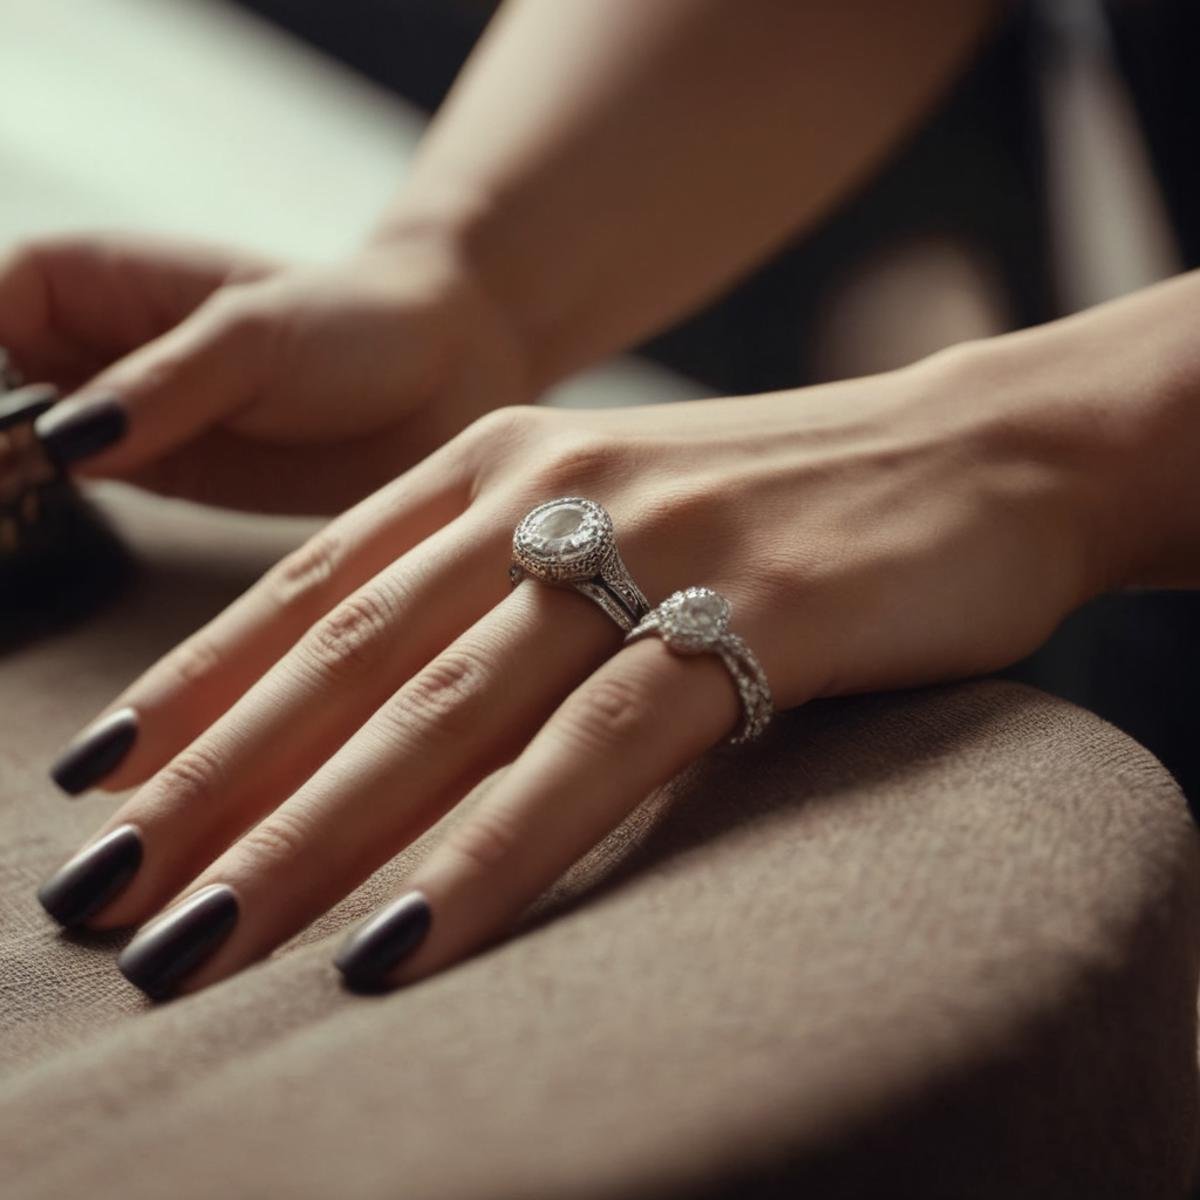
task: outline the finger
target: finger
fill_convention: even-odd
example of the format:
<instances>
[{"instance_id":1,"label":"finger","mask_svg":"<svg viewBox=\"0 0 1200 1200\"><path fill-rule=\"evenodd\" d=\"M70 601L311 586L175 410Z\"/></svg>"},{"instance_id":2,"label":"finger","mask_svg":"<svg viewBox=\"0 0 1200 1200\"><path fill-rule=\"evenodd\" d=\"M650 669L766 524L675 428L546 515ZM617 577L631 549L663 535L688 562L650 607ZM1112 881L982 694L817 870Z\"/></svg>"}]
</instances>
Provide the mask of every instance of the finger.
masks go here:
<instances>
[{"instance_id":1,"label":"finger","mask_svg":"<svg viewBox=\"0 0 1200 1200\"><path fill-rule=\"evenodd\" d=\"M249 832L187 889L189 898L138 934L120 959L123 971L153 996L181 984L176 968L162 965L169 958L191 969L190 947L199 933L173 924L196 895L216 895L212 903L237 908L237 919L212 957L188 979L182 990L196 990L264 956L338 900L435 821L480 779L516 754L562 697L619 643L619 631L589 601L571 592L526 585L516 589L396 692L340 751L275 811Z\"/></svg>"},{"instance_id":2,"label":"finger","mask_svg":"<svg viewBox=\"0 0 1200 1200\"><path fill-rule=\"evenodd\" d=\"M249 827L284 800L330 757L390 694L493 603L506 583L495 559L506 548L495 539L496 522L467 514L415 548L332 610L246 695L118 809L96 836L95 845L117 829L134 830L142 851L139 869L116 896L102 895L103 905L76 905L73 913L54 902L60 885L52 881L44 888L46 907L61 922L111 929L145 920Z\"/></svg>"},{"instance_id":3,"label":"finger","mask_svg":"<svg viewBox=\"0 0 1200 1200\"><path fill-rule=\"evenodd\" d=\"M267 274L274 264L225 248L172 239L107 234L100 236L72 235L30 240L0 256L0 344L9 349L29 378L56 382L61 388L72 388L133 347L160 335L200 305L211 293L234 278L247 279Z\"/></svg>"},{"instance_id":4,"label":"finger","mask_svg":"<svg viewBox=\"0 0 1200 1200\"><path fill-rule=\"evenodd\" d=\"M126 474L189 440L218 421L248 406L259 394L268 375L272 345L271 319L245 302L233 288L219 292L178 325L136 349L100 373L81 390L38 419L36 428L47 453L60 467L81 470L83 474L115 476Z\"/></svg>"},{"instance_id":5,"label":"finger","mask_svg":"<svg viewBox=\"0 0 1200 1200\"><path fill-rule=\"evenodd\" d=\"M414 875L404 893L348 936L335 960L349 986L367 990L416 980L472 954L507 932L527 907L580 857L616 827L645 798L731 730L741 718L738 696L722 663L711 655L678 657L656 640L629 645L574 691L468 818L449 832Z\"/></svg>"},{"instance_id":6,"label":"finger","mask_svg":"<svg viewBox=\"0 0 1200 1200\"><path fill-rule=\"evenodd\" d=\"M41 372L63 353L65 348L50 318L50 302L44 273L37 251L30 246L7 252L0 260L0 343L22 366L25 371L38 371L38 378L51 378Z\"/></svg>"},{"instance_id":7,"label":"finger","mask_svg":"<svg viewBox=\"0 0 1200 1200\"><path fill-rule=\"evenodd\" d=\"M119 696L62 752L51 772L57 783L72 796L95 786L118 791L142 783L201 735L317 622L337 604L403 554L462 513L468 503L466 476L447 446L333 522L302 547L284 559L232 605L153 666Z\"/></svg>"}]
</instances>

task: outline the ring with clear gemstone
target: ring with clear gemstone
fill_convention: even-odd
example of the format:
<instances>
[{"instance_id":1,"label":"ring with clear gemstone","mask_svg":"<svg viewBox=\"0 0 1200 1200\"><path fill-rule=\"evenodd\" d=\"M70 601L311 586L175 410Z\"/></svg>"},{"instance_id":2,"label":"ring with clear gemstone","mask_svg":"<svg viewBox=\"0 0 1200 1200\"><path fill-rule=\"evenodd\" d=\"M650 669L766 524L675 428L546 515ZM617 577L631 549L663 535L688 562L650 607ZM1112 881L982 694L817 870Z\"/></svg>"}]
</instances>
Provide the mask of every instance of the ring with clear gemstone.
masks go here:
<instances>
[{"instance_id":1,"label":"ring with clear gemstone","mask_svg":"<svg viewBox=\"0 0 1200 1200\"><path fill-rule=\"evenodd\" d=\"M514 531L510 578L514 586L528 575L548 584L571 586L593 600L627 633L649 609L649 602L631 577L617 550L612 518L599 503L582 497L564 497L539 504L524 517Z\"/></svg>"},{"instance_id":2,"label":"ring with clear gemstone","mask_svg":"<svg viewBox=\"0 0 1200 1200\"><path fill-rule=\"evenodd\" d=\"M768 681L760 663L743 639L729 630L732 607L724 596L707 587L691 587L674 593L644 617L626 636L627 643L649 635L658 635L673 652L688 655L707 653L718 655L727 669L742 701L743 719L740 729L729 738L730 743L739 744L756 738L765 730L775 710Z\"/></svg>"}]
</instances>

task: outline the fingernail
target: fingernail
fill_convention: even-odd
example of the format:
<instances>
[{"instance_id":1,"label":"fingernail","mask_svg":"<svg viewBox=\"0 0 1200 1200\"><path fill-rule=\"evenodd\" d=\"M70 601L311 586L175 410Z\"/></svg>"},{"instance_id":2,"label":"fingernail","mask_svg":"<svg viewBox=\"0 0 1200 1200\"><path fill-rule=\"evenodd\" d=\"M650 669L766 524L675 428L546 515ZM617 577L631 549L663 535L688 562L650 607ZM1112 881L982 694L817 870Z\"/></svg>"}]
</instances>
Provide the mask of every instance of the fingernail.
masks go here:
<instances>
[{"instance_id":1,"label":"fingernail","mask_svg":"<svg viewBox=\"0 0 1200 1200\"><path fill-rule=\"evenodd\" d=\"M59 397L58 390L51 385L31 385L3 395L0 399L0 433L18 425L32 423L54 406Z\"/></svg>"},{"instance_id":2,"label":"fingernail","mask_svg":"<svg viewBox=\"0 0 1200 1200\"><path fill-rule=\"evenodd\" d=\"M124 759L135 742L138 731L137 713L131 708L123 708L102 719L87 729L62 752L52 767L50 774L55 783L68 795L78 795L109 775Z\"/></svg>"},{"instance_id":3,"label":"fingernail","mask_svg":"<svg viewBox=\"0 0 1200 1200\"><path fill-rule=\"evenodd\" d=\"M214 884L202 889L143 928L125 948L117 959L118 967L128 980L152 998L161 999L172 993L181 980L211 955L227 937L238 920L239 906L236 895L227 884Z\"/></svg>"},{"instance_id":4,"label":"fingernail","mask_svg":"<svg viewBox=\"0 0 1200 1200\"><path fill-rule=\"evenodd\" d=\"M61 468L95 455L118 441L127 431L128 419L125 409L115 397L102 397L91 399L65 402L55 406L36 420L35 430L48 456Z\"/></svg>"},{"instance_id":5,"label":"fingernail","mask_svg":"<svg viewBox=\"0 0 1200 1200\"><path fill-rule=\"evenodd\" d=\"M127 825L112 831L93 845L86 848L66 863L40 887L37 898L49 915L65 927L76 926L100 910L124 888L136 873L142 862L144 848L137 828Z\"/></svg>"},{"instance_id":6,"label":"fingernail","mask_svg":"<svg viewBox=\"0 0 1200 1200\"><path fill-rule=\"evenodd\" d=\"M335 965L341 972L347 985L354 989L370 989L379 986L390 971L424 940L432 924L432 911L424 893L412 891L399 898L355 930L343 943L335 959Z\"/></svg>"}]
</instances>

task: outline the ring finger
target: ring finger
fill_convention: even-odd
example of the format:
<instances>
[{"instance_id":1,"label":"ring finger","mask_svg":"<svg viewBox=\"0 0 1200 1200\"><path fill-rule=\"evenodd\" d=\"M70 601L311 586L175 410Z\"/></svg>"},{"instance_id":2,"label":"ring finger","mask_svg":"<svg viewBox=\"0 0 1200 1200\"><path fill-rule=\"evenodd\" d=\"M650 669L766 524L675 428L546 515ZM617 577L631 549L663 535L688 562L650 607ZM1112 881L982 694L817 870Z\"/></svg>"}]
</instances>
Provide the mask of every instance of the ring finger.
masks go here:
<instances>
[{"instance_id":1,"label":"ring finger","mask_svg":"<svg viewBox=\"0 0 1200 1200\"><path fill-rule=\"evenodd\" d=\"M737 726L739 718L738 696L724 667L713 655L679 657L656 640L629 646L604 665L569 696L510 769L483 798L477 810L447 835L412 877L402 895L350 935L338 953L337 964L350 987L372 989L414 981L476 952L507 933L523 912L579 858L617 826L648 795Z\"/></svg>"}]
</instances>

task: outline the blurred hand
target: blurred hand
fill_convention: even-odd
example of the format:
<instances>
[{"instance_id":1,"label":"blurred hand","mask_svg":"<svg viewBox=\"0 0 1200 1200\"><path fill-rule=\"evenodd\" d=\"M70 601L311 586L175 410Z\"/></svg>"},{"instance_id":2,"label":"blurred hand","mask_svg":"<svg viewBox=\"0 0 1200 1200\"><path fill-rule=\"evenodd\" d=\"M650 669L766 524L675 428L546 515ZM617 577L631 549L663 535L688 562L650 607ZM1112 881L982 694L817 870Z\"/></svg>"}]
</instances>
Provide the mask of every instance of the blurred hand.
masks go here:
<instances>
[{"instance_id":1,"label":"blurred hand","mask_svg":"<svg viewBox=\"0 0 1200 1200\"><path fill-rule=\"evenodd\" d=\"M348 262L325 268L287 266L235 251L177 242L104 236L51 239L25 244L0 263L0 338L28 378L53 382L70 395L38 423L51 455L81 474L124 478L165 494L253 510L322 513L340 510L381 485L491 408L524 401L520 355L494 308L451 249L430 239L411 238L373 246Z\"/></svg>"},{"instance_id":2,"label":"blurred hand","mask_svg":"<svg viewBox=\"0 0 1200 1200\"><path fill-rule=\"evenodd\" d=\"M534 504L566 494L593 497L612 513L620 552L653 604L680 587L710 585L733 601L732 627L760 658L780 708L825 696L971 675L1009 663L1037 646L1066 612L1105 585L1122 564L1095 557L1118 546L1101 519L1123 508L1094 422L1066 391L1051 405L1015 356L989 347L953 351L903 371L804 391L617 411L569 412L522 407L491 414L325 529L225 612L138 680L61 761L55 776L68 788L143 786L107 820L98 839L42 890L43 904L61 921L104 928L142 922L183 893L168 919L145 928L121 957L122 970L152 995L202 987L263 957L335 903L441 816L497 765L513 764L419 866L404 897L345 949L338 963L353 984L403 983L440 969L499 938L543 890L650 792L740 724L739 694L715 655L678 656L655 637L623 646L615 622L573 590L527 581L510 591L507 575L514 526Z\"/></svg>"}]
</instances>

